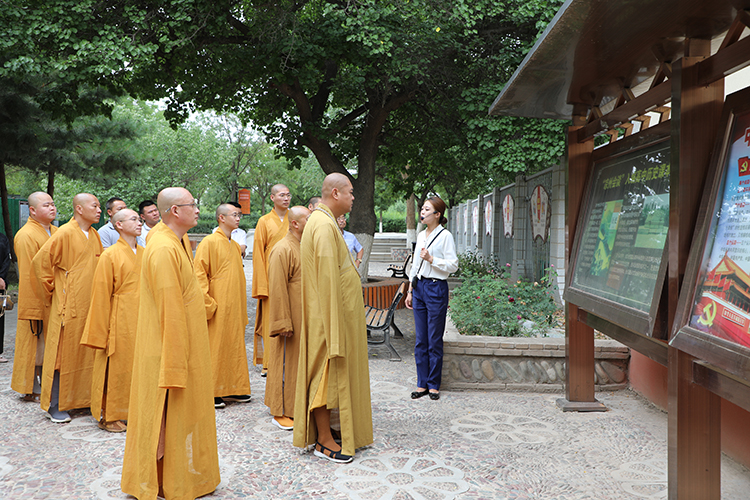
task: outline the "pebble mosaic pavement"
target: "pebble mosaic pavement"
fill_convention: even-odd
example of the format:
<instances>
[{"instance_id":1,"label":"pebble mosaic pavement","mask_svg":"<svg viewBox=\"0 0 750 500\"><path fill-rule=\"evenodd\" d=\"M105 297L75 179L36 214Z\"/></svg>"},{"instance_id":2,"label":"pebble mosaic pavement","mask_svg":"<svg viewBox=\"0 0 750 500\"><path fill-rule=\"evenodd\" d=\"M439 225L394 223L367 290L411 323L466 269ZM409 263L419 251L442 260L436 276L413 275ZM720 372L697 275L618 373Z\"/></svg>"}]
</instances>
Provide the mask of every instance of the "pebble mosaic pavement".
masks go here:
<instances>
[{"instance_id":1,"label":"pebble mosaic pavement","mask_svg":"<svg viewBox=\"0 0 750 500\"><path fill-rule=\"evenodd\" d=\"M291 446L291 433L274 427L263 401L264 382L256 368L250 367L253 402L246 404L231 403L216 413L222 483L209 498L305 499L310 498L372 500L378 499L421 500L511 499L516 500L666 500L667 415L628 390L596 395L610 410L604 413L562 413L555 405L556 394L497 392L443 392L440 401L408 398L417 381L413 358L413 323L408 310L401 310L395 319L407 337L394 342L404 362L390 362L387 349L373 348L369 351L375 443L358 451L353 464L335 465ZM88 411L74 411L71 424L52 424L37 404L24 402L9 388L13 363L0 364L0 499L83 499L110 500L130 498L120 491L119 485L125 436L99 430ZM750 471L724 456L722 463L722 499L746 499L750 486ZM16 313L10 312L6 319L5 356L12 360ZM249 290L252 265L245 261ZM254 301L249 301L250 325L254 316ZM251 358L252 340L248 334L248 358Z\"/></svg>"}]
</instances>

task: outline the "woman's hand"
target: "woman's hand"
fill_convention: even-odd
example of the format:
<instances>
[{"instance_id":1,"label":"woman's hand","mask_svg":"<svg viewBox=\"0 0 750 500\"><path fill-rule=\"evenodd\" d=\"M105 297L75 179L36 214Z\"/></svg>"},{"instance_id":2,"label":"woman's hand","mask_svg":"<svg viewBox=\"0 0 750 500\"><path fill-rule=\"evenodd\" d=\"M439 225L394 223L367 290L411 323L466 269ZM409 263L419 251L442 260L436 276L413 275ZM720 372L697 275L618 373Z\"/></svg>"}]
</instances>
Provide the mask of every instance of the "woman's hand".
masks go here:
<instances>
[{"instance_id":1,"label":"woman's hand","mask_svg":"<svg viewBox=\"0 0 750 500\"><path fill-rule=\"evenodd\" d=\"M433 260L433 258L429 252L426 248L422 248L420 252L420 257L424 260L432 264Z\"/></svg>"}]
</instances>

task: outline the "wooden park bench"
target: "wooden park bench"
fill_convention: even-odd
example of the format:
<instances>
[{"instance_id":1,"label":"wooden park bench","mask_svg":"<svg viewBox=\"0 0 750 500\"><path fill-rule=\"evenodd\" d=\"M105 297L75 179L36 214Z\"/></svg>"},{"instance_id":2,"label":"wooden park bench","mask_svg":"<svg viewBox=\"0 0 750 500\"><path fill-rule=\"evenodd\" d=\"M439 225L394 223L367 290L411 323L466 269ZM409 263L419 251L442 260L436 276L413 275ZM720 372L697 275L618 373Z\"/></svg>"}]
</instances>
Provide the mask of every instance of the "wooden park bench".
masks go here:
<instances>
[{"instance_id":1,"label":"wooden park bench","mask_svg":"<svg viewBox=\"0 0 750 500\"><path fill-rule=\"evenodd\" d=\"M384 344L391 352L391 361L401 361L401 358L391 343L391 327L394 331L394 337L397 333L400 337L404 337L394 322L394 316L398 305L405 293L406 287L408 282L404 281L399 287L390 305L387 309L383 308L378 308L367 305L365 307L368 337L368 344L375 345ZM372 338L372 332L382 332L383 336L381 340L376 340Z\"/></svg>"},{"instance_id":2,"label":"wooden park bench","mask_svg":"<svg viewBox=\"0 0 750 500\"><path fill-rule=\"evenodd\" d=\"M407 248L393 248L391 251L391 256L393 260L403 261L403 264L394 264L389 266L386 270L392 272L391 277L403 278L407 278L407 268L412 256L412 251Z\"/></svg>"}]
</instances>

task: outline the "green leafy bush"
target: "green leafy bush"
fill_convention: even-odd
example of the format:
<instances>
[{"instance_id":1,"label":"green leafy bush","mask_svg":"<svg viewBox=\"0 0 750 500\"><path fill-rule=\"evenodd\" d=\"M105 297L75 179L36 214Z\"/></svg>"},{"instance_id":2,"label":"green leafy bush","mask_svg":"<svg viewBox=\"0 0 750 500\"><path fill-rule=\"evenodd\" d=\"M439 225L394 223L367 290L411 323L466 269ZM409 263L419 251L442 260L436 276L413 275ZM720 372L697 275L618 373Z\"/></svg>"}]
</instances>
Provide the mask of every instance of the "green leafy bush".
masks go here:
<instances>
[{"instance_id":1,"label":"green leafy bush","mask_svg":"<svg viewBox=\"0 0 750 500\"><path fill-rule=\"evenodd\" d=\"M553 295L556 272L550 267L541 282L531 282L523 280L512 282L506 278L504 269L498 274L469 272L464 275L464 281L453 293L449 306L451 318L460 333L466 335L511 336L530 336L544 331L552 325L554 314L558 308L554 301ZM523 328L522 323L527 320L533 321L534 325L532 329Z\"/></svg>"},{"instance_id":2,"label":"green leafy bush","mask_svg":"<svg viewBox=\"0 0 750 500\"><path fill-rule=\"evenodd\" d=\"M503 277L510 267L509 263L501 264L494 255L490 255L489 258L485 258L481 253L469 251L458 255L459 264L458 269L452 276L457 277L493 275L491 276Z\"/></svg>"}]
</instances>

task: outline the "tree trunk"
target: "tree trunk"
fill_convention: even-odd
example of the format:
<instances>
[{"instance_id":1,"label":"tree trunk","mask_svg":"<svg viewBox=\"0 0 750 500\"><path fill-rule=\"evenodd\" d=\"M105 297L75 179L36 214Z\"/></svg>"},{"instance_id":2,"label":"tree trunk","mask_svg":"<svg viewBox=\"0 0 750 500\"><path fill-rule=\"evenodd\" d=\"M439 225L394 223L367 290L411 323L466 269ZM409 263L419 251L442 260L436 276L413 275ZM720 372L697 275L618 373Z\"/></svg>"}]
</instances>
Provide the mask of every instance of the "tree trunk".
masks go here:
<instances>
[{"instance_id":1,"label":"tree trunk","mask_svg":"<svg viewBox=\"0 0 750 500\"><path fill-rule=\"evenodd\" d=\"M49 196L54 198L54 188L55 170L51 168L48 172L47 193Z\"/></svg>"},{"instance_id":2,"label":"tree trunk","mask_svg":"<svg viewBox=\"0 0 750 500\"><path fill-rule=\"evenodd\" d=\"M416 227L416 213L415 204L416 198L413 192L406 202L406 222L407 244L407 248L412 248L412 245L416 243L416 238L417 234Z\"/></svg>"}]
</instances>

